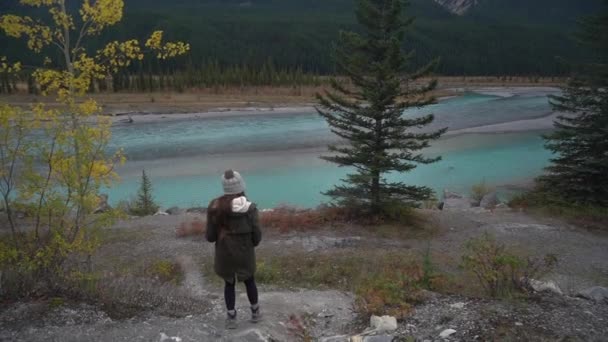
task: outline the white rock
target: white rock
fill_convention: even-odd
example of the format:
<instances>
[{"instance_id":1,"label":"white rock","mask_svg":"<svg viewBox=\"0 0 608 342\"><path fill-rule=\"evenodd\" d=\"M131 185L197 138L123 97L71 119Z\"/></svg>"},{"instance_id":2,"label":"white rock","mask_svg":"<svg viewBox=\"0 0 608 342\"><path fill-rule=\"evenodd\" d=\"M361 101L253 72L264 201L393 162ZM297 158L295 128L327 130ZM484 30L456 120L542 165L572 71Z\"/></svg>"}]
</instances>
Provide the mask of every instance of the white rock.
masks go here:
<instances>
[{"instance_id":1,"label":"white rock","mask_svg":"<svg viewBox=\"0 0 608 342\"><path fill-rule=\"evenodd\" d=\"M176 336L172 337L170 337L164 333L161 333L160 336L160 342L170 341L175 342L181 342L182 340L181 338Z\"/></svg>"},{"instance_id":2,"label":"white rock","mask_svg":"<svg viewBox=\"0 0 608 342\"><path fill-rule=\"evenodd\" d=\"M523 323L520 322L516 322L515 325L518 326L523 326Z\"/></svg>"},{"instance_id":3,"label":"white rock","mask_svg":"<svg viewBox=\"0 0 608 342\"><path fill-rule=\"evenodd\" d=\"M442 331L439 336L441 338L447 338L457 332L456 330L452 329L446 329Z\"/></svg>"},{"instance_id":4,"label":"white rock","mask_svg":"<svg viewBox=\"0 0 608 342\"><path fill-rule=\"evenodd\" d=\"M454 303L449 306L452 308L459 309L463 309L466 304L463 302L457 302L459 303Z\"/></svg>"},{"instance_id":5,"label":"white rock","mask_svg":"<svg viewBox=\"0 0 608 342\"><path fill-rule=\"evenodd\" d=\"M563 295L563 293L559 287L554 281L550 281L546 282L530 279L528 282L534 291L539 292L551 292L556 294Z\"/></svg>"},{"instance_id":6,"label":"white rock","mask_svg":"<svg viewBox=\"0 0 608 342\"><path fill-rule=\"evenodd\" d=\"M500 203L493 209L498 210L502 210L507 211L512 209L507 205L508 204L503 203Z\"/></svg>"},{"instance_id":7,"label":"white rock","mask_svg":"<svg viewBox=\"0 0 608 342\"><path fill-rule=\"evenodd\" d=\"M153 215L156 216L168 216L169 214L163 211L160 210L158 211Z\"/></svg>"},{"instance_id":8,"label":"white rock","mask_svg":"<svg viewBox=\"0 0 608 342\"><path fill-rule=\"evenodd\" d=\"M443 198L446 199L451 199L449 198L455 199L453 198L460 199L464 198L466 197L456 192L452 192L446 189L444 189L443 192Z\"/></svg>"},{"instance_id":9,"label":"white rock","mask_svg":"<svg viewBox=\"0 0 608 342\"><path fill-rule=\"evenodd\" d=\"M398 327L396 318L391 316L383 316L381 317L373 315L370 319L370 326L374 329L380 331L393 331L397 329Z\"/></svg>"},{"instance_id":10,"label":"white rock","mask_svg":"<svg viewBox=\"0 0 608 342\"><path fill-rule=\"evenodd\" d=\"M471 205L469 200L465 198L447 198L443 201L443 205L442 210L447 211L462 211L471 209Z\"/></svg>"}]
</instances>

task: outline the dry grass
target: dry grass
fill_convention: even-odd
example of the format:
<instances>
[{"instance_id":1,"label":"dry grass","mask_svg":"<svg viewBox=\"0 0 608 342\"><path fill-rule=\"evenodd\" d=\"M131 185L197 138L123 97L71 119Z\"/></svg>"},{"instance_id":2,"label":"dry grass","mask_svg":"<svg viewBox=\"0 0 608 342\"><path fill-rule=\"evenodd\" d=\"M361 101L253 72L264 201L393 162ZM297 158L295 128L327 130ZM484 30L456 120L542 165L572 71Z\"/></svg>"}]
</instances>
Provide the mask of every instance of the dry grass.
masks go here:
<instances>
[{"instance_id":1,"label":"dry grass","mask_svg":"<svg viewBox=\"0 0 608 342\"><path fill-rule=\"evenodd\" d=\"M169 92L141 93L114 93L90 94L93 98L103 105L105 113L140 112L169 113L189 113L216 110L227 108L262 107L309 105L316 102L314 95L325 90L328 86L302 86L296 87L290 86L274 87L268 86L246 87L233 87L216 87L197 89L190 89L183 93ZM566 81L561 78L475 76L471 77L452 77L438 76L439 87L433 94L438 97L458 94L449 88L468 87L499 86L559 86ZM54 105L53 98L31 95L27 95L24 90L19 93L10 95L0 95L0 102L4 102L25 107L41 102Z\"/></svg>"},{"instance_id":2,"label":"dry grass","mask_svg":"<svg viewBox=\"0 0 608 342\"><path fill-rule=\"evenodd\" d=\"M380 250L359 250L357 251L340 251L329 253L301 253L284 257L273 255L259 255L256 278L261 283L290 288L325 288L338 289L355 293L357 297L357 309L364 314L389 314L403 318L409 313L413 305L422 300L421 289L437 289L442 283L442 276L436 273L430 265L430 260L425 261L423 256L400 250L390 251Z\"/></svg>"},{"instance_id":3,"label":"dry grass","mask_svg":"<svg viewBox=\"0 0 608 342\"><path fill-rule=\"evenodd\" d=\"M340 207L323 207L313 210L300 210L285 206L273 210L261 213L260 218L261 225L264 229L281 233L314 231L329 228L336 230L345 229L350 230L354 229L361 230L361 234L376 238L397 239L428 238L434 236L439 228L425 215L419 211L406 208L389 217L362 215L360 210Z\"/></svg>"},{"instance_id":4,"label":"dry grass","mask_svg":"<svg viewBox=\"0 0 608 342\"><path fill-rule=\"evenodd\" d=\"M539 190L521 194L511 199L508 205L512 208L543 216L558 217L563 219L579 227L599 231L608 231L608 207L578 205L560 198L556 195L547 193Z\"/></svg>"},{"instance_id":5,"label":"dry grass","mask_svg":"<svg viewBox=\"0 0 608 342\"><path fill-rule=\"evenodd\" d=\"M153 279L157 280L162 283L171 283L175 285L179 285L183 279L184 275L180 265L176 261L161 259L163 260L157 260L149 265L145 272L147 276Z\"/></svg>"},{"instance_id":6,"label":"dry grass","mask_svg":"<svg viewBox=\"0 0 608 342\"><path fill-rule=\"evenodd\" d=\"M332 223L337 220L330 216L330 212L325 210L300 210L284 206L268 211L262 212L260 216L260 225L266 229L278 230L281 233L286 233L292 231L302 231L315 230Z\"/></svg>"},{"instance_id":7,"label":"dry grass","mask_svg":"<svg viewBox=\"0 0 608 342\"><path fill-rule=\"evenodd\" d=\"M180 238L192 236L200 236L205 234L206 230L206 225L200 218L196 218L192 221L187 221L181 222L179 226L176 229L176 237Z\"/></svg>"}]
</instances>

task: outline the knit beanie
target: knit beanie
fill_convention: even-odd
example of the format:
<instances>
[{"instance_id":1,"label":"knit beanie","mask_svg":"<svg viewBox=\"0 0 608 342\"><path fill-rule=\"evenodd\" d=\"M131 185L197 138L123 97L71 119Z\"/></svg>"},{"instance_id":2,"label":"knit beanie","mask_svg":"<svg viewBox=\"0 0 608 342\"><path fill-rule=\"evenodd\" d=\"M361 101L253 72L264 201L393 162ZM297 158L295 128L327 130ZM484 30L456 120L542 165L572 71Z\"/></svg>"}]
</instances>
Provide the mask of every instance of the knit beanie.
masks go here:
<instances>
[{"instance_id":1,"label":"knit beanie","mask_svg":"<svg viewBox=\"0 0 608 342\"><path fill-rule=\"evenodd\" d=\"M246 186L245 182L241 175L237 172L232 170L226 170L222 177L222 183L224 194L229 195L239 194L240 193L245 192Z\"/></svg>"}]
</instances>

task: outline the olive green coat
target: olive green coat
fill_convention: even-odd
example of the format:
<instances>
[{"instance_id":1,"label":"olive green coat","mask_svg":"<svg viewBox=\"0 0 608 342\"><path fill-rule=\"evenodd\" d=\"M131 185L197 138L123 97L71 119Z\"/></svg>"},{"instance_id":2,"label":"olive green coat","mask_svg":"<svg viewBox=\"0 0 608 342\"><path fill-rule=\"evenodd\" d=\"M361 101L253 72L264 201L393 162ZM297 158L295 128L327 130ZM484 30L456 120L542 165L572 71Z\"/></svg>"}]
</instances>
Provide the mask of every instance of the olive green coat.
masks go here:
<instances>
[{"instance_id":1,"label":"olive green coat","mask_svg":"<svg viewBox=\"0 0 608 342\"><path fill-rule=\"evenodd\" d=\"M253 277L256 270L256 264L255 249L259 244L261 240L261 233L258 216L258 211L254 203L246 213L231 213L228 222L229 228L225 232L221 232L219 227L212 220L208 211L206 237L208 241L215 243L215 254L214 269L217 274L229 283L233 283L235 278L239 281L244 281ZM209 208L213 208L213 201Z\"/></svg>"}]
</instances>

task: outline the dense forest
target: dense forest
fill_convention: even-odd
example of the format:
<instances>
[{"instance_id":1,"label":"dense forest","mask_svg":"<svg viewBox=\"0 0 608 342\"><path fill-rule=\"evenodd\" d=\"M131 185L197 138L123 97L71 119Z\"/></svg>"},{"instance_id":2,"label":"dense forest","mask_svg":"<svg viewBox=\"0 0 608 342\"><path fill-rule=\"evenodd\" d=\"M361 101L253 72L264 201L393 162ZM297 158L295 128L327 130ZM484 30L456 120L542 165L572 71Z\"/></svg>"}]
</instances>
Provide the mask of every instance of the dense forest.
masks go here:
<instances>
[{"instance_id":1,"label":"dense forest","mask_svg":"<svg viewBox=\"0 0 608 342\"><path fill-rule=\"evenodd\" d=\"M170 62L157 62L135 64L121 79L113 80L114 86L130 88L160 87L161 76L179 74L180 84L213 84L217 82L208 73L232 73L230 84L266 84L269 77L273 82L288 83L298 79L304 82L317 82L311 78L304 78L302 74L331 74L336 71L332 58L332 46L341 29L356 29L352 0L125 0L125 20L99 40L144 38L145 33L157 29L166 30L168 38L188 41L193 48L189 55ZM496 75L556 76L566 74L569 67L562 61L576 62L583 61L585 56L577 47L572 31L579 17L593 13L599 6L602 0L480 0L478 5L462 16L452 14L432 0L410 0L409 15L416 17L416 21L405 42L408 48L415 51L413 64L420 64L434 57L442 57L437 73L444 75ZM16 42L0 33L1 55L33 65L39 63L26 51L24 42ZM3 0L0 4L0 13L23 11L17 0Z\"/></svg>"}]
</instances>

